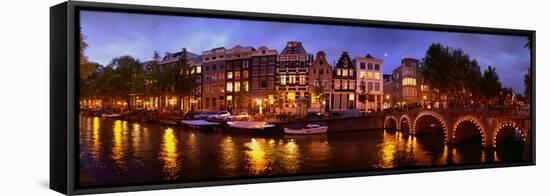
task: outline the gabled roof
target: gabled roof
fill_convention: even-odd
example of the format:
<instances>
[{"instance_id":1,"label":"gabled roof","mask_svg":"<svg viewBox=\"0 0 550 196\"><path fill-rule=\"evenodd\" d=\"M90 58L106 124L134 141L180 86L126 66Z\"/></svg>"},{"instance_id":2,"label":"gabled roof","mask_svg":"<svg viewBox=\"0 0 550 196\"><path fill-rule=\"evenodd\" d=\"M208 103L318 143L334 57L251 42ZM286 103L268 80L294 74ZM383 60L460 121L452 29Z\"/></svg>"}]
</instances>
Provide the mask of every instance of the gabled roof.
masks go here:
<instances>
[{"instance_id":1,"label":"gabled roof","mask_svg":"<svg viewBox=\"0 0 550 196\"><path fill-rule=\"evenodd\" d=\"M349 56L348 52L344 51L342 53L335 66L339 68L350 67L348 68L353 68L355 67Z\"/></svg>"},{"instance_id":2,"label":"gabled roof","mask_svg":"<svg viewBox=\"0 0 550 196\"><path fill-rule=\"evenodd\" d=\"M282 51L281 54L307 54L306 49L305 51L304 47L303 47L301 42L293 41L289 41L285 47Z\"/></svg>"}]
</instances>

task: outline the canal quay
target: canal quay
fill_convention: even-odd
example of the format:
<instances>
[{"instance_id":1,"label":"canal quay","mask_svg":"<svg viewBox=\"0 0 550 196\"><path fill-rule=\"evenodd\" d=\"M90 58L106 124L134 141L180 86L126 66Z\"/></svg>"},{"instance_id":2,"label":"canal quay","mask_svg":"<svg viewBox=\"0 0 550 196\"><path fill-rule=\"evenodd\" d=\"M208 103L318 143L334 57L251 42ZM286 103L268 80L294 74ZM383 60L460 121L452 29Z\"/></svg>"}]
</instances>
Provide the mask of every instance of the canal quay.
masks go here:
<instances>
[{"instance_id":1,"label":"canal quay","mask_svg":"<svg viewBox=\"0 0 550 196\"><path fill-rule=\"evenodd\" d=\"M281 130L281 126L295 126L306 121L279 123L269 134L253 133L227 127L222 130L209 130L195 129L184 126L155 122L145 122L97 116L81 115L79 119L80 131L80 186L90 186L106 184L128 184L172 181L177 182L232 178L233 177L277 176L334 172L368 171L384 169L410 168L520 161L529 160L526 137L527 132L515 133L525 124L518 120L514 121L498 120L488 115L480 119L471 119L474 115L463 115L469 118L460 118L452 125L447 125L452 122L443 118L448 115L432 112L422 111L398 112L369 117L344 118L313 121L331 126L327 133L310 135L294 135L284 134ZM499 146L492 147L486 145L488 137L496 137L495 141ZM494 127L500 127L497 136L491 135L489 130ZM498 123L492 127L481 122L492 122L491 119Z\"/></svg>"}]
</instances>

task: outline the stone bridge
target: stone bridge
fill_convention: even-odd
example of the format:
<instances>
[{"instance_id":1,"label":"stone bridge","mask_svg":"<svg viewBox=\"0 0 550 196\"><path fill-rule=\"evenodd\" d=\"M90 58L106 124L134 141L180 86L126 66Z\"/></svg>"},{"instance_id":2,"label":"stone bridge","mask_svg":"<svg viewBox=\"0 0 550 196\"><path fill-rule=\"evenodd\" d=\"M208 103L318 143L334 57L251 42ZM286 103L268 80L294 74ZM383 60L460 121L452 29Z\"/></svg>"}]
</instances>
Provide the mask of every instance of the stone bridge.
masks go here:
<instances>
[{"instance_id":1,"label":"stone bridge","mask_svg":"<svg viewBox=\"0 0 550 196\"><path fill-rule=\"evenodd\" d=\"M529 146L531 142L529 141L531 129L531 121L528 115L520 115L471 111L422 109L407 111L394 111L386 113L384 120L384 129L396 129L414 135L420 134L432 131L442 131L445 137L445 144L457 144L465 140L475 136L481 136L481 140L483 148L497 148L502 141L513 134L517 138L524 141L525 146Z\"/></svg>"}]
</instances>

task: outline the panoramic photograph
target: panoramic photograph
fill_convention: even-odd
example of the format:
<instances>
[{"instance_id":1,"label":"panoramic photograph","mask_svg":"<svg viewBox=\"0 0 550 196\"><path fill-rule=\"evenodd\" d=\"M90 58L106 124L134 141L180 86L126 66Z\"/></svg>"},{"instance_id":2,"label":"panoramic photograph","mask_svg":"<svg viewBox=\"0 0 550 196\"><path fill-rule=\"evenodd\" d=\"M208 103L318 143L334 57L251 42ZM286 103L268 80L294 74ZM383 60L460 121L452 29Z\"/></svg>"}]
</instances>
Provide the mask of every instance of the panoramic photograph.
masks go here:
<instances>
[{"instance_id":1,"label":"panoramic photograph","mask_svg":"<svg viewBox=\"0 0 550 196\"><path fill-rule=\"evenodd\" d=\"M129 185L213 181L220 180L376 171L393 171L408 169L532 162L531 73L531 44L528 36L521 36L358 26L351 26L146 14L82 10L79 16L80 34L79 57L78 175L78 186L86 188Z\"/></svg>"}]
</instances>

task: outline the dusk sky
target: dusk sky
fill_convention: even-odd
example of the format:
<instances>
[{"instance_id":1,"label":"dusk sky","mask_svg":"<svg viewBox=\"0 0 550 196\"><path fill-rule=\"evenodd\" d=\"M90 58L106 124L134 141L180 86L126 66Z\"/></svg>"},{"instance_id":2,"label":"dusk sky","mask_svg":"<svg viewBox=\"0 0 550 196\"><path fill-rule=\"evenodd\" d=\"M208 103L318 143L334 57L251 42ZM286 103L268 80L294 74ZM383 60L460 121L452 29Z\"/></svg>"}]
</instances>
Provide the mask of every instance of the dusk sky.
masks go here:
<instances>
[{"instance_id":1,"label":"dusk sky","mask_svg":"<svg viewBox=\"0 0 550 196\"><path fill-rule=\"evenodd\" d=\"M401 58L410 57L422 60L430 43L438 43L455 48L461 48L480 63L482 72L490 65L495 67L504 86L511 87L518 93L523 93L523 76L527 71L530 64L530 51L524 47L528 37L461 33L457 33L392 29L309 24L220 19L174 16L81 11L81 25L83 33L89 46L85 52L89 60L106 65L115 57L126 55L130 55L143 61L150 60L155 50L163 56L167 52L178 52L185 47L189 51L199 54L203 51L218 47L232 48L236 45L251 46L255 48L266 46L281 52L287 41L301 41L308 53L316 54L320 50L324 50L330 62L335 61L343 51L348 51L351 57L364 56L368 54L384 61L383 72L387 74L400 65Z\"/></svg>"}]
</instances>

